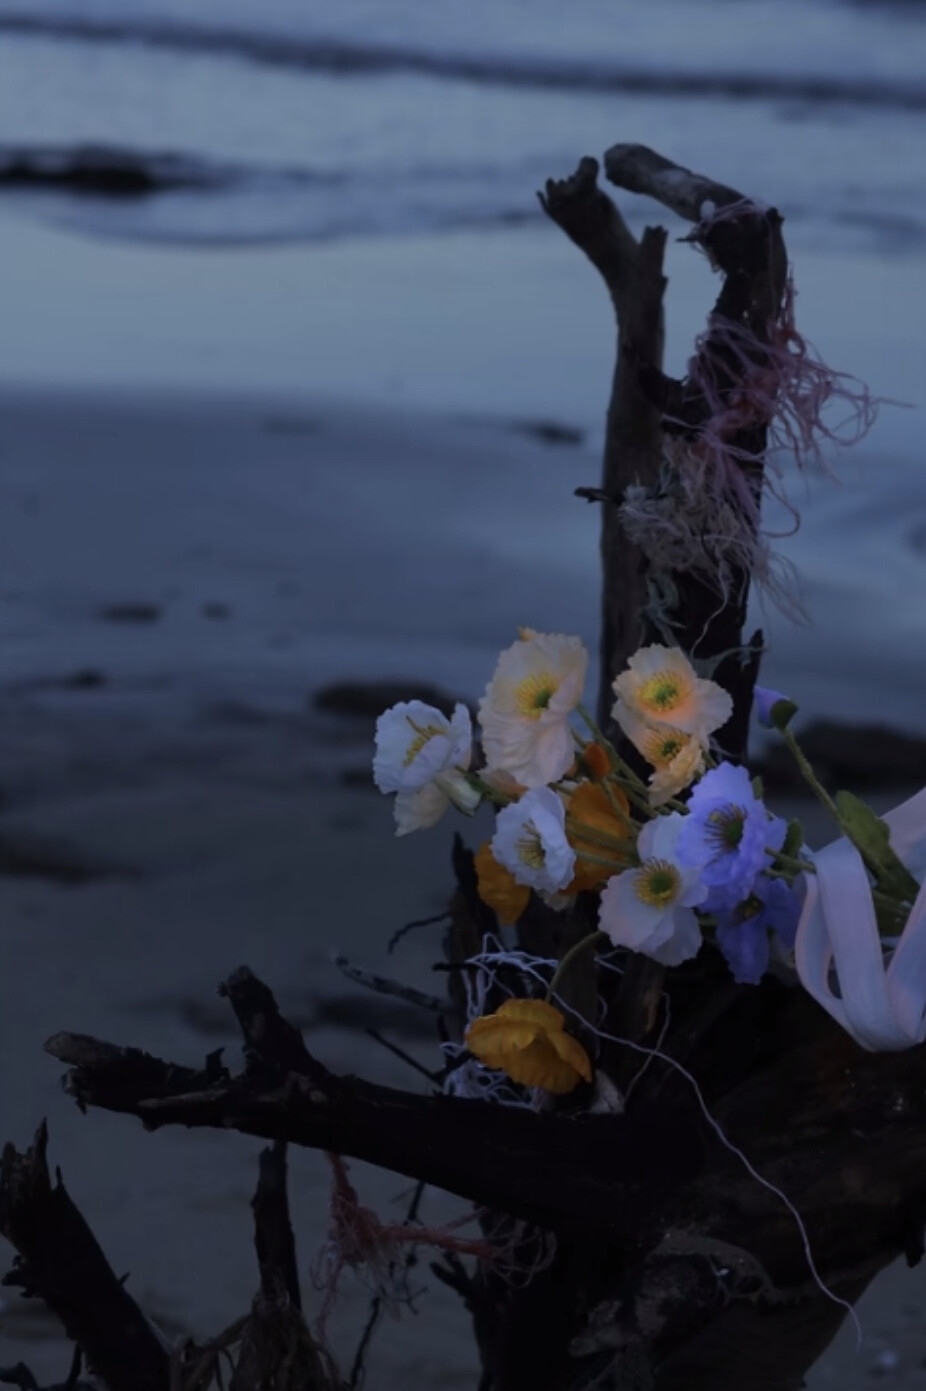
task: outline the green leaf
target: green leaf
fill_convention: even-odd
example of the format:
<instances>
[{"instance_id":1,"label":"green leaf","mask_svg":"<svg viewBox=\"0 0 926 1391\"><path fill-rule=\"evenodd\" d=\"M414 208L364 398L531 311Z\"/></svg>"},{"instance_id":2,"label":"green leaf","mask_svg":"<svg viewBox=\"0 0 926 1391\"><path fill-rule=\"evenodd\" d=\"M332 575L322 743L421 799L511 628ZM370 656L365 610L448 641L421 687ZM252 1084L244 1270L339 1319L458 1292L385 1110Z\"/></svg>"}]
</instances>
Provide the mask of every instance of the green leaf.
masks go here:
<instances>
[{"instance_id":1,"label":"green leaf","mask_svg":"<svg viewBox=\"0 0 926 1391\"><path fill-rule=\"evenodd\" d=\"M865 802L847 791L836 792L835 801L840 825L850 841L855 845L882 892L900 901L914 901L919 891L919 885L891 847L889 827Z\"/></svg>"},{"instance_id":2,"label":"green leaf","mask_svg":"<svg viewBox=\"0 0 926 1391\"><path fill-rule=\"evenodd\" d=\"M782 847L782 855L795 858L799 853L804 843L804 835L803 828L799 820L793 819L788 822L785 840Z\"/></svg>"}]
</instances>

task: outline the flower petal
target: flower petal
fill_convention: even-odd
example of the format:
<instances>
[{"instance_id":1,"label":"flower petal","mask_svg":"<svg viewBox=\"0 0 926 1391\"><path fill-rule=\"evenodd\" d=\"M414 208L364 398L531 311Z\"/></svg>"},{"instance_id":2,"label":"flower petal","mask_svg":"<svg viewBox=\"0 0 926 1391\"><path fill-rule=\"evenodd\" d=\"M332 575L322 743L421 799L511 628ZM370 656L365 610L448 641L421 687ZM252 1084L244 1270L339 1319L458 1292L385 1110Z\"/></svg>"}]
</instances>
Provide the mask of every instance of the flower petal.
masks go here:
<instances>
[{"instance_id":1,"label":"flower petal","mask_svg":"<svg viewBox=\"0 0 926 1391\"><path fill-rule=\"evenodd\" d=\"M769 961L768 929L764 918L749 919L738 924L729 923L718 926L716 932L717 943L731 969L735 982L742 984L758 984L767 969Z\"/></svg>"},{"instance_id":2,"label":"flower petal","mask_svg":"<svg viewBox=\"0 0 926 1391\"><path fill-rule=\"evenodd\" d=\"M430 828L440 820L450 805L447 797L435 784L431 783L415 791L400 791L396 796L394 806L397 836L402 836L418 830Z\"/></svg>"},{"instance_id":3,"label":"flower petal","mask_svg":"<svg viewBox=\"0 0 926 1391\"><path fill-rule=\"evenodd\" d=\"M592 1066L587 1052L575 1038L563 1030L557 1030L547 1034L548 1041L561 1060L588 1082L592 1080Z\"/></svg>"},{"instance_id":4,"label":"flower petal","mask_svg":"<svg viewBox=\"0 0 926 1391\"><path fill-rule=\"evenodd\" d=\"M474 858L479 896L496 914L500 923L507 925L515 923L524 911L530 898L530 887L518 884L509 870L498 862L492 853L490 843L486 841L476 853Z\"/></svg>"}]
</instances>

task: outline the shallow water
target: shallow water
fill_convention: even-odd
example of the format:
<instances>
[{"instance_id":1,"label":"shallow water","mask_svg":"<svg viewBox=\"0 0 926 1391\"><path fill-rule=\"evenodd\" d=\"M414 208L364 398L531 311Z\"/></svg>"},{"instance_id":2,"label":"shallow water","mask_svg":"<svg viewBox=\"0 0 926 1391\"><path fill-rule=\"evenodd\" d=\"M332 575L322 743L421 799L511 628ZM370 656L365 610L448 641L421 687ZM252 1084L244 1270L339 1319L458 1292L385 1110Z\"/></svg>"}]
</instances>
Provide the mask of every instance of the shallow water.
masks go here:
<instances>
[{"instance_id":1,"label":"shallow water","mask_svg":"<svg viewBox=\"0 0 926 1391\"><path fill-rule=\"evenodd\" d=\"M90 230L134 237L208 243L284 239L326 239L504 222L533 215L533 189L570 168L579 154L621 140L647 143L694 167L708 162L718 177L753 191L759 161L763 198L784 208L801 237L867 248L880 255L912 254L925 238L926 199L920 147L926 115L926 16L921 6L862 6L793 0L589 0L566 11L554 0L357 3L240 0L217 8L206 0L56 0L0 2L0 136L5 153L50 145L67 159L83 143L103 144L157 173L155 157L170 152L191 160L192 187L119 202L30 194L35 213Z\"/></svg>"}]
</instances>

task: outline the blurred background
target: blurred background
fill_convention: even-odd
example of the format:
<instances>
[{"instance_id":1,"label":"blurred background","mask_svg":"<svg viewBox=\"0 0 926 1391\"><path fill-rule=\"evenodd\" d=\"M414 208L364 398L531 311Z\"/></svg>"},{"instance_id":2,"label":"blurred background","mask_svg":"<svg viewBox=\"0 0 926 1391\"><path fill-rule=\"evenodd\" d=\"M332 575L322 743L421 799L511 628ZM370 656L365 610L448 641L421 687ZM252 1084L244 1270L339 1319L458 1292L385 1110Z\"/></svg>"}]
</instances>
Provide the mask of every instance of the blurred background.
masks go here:
<instances>
[{"instance_id":1,"label":"blurred background","mask_svg":"<svg viewBox=\"0 0 926 1391\"><path fill-rule=\"evenodd\" d=\"M857 376L884 402L869 437L806 479L778 460L802 526L779 545L798 570L809 621L800 626L755 602L770 646L764 676L814 717L894 730L894 742L848 737L876 794L897 801L887 784L925 776L926 731L926 486L922 458L926 313L926 5L857 0L223 0L0 0L0 936L9 965L0 982L0 1138L24 1143L43 1114L51 1120L52 1154L135 1293L170 1332L213 1332L246 1306L254 1281L243 1206L253 1186L255 1145L225 1137L141 1135L116 1117L75 1115L40 1049L46 1035L69 1026L188 1059L235 1037L211 992L243 960L266 977L327 1062L414 1087L416 1078L362 1034L371 1019L432 1063L431 1022L352 993L329 964L332 946L374 966L395 926L444 906L450 826L394 843L388 806L367 787L373 717L411 682L474 701L519 623L597 638L597 512L571 494L597 480L615 340L609 303L591 268L539 210L534 192L616 142L638 142L781 209L795 271L798 326L832 368ZM829 1353L813 1384L926 1385L926 1336L918 1328L922 1282L899 1271L879 1288L861 1357L848 1345ZM416 1321L385 1330L375 1366L417 1385L472 1385L474 1358L463 1314L438 1291ZM668 224L667 369L680 375L718 286L667 211L620 194L629 225ZM0 1310L0 1364L26 1357L39 1375L65 1375L64 1346L43 1311L9 1301ZM326 1172L315 1156L297 1156L295 1203L308 1256L324 1232ZM432 989L436 941L417 937L400 971ZM358 1288L342 1304L344 1347L367 1299ZM365 1173L371 1192L386 1204L404 1181ZM790 531L790 513L771 504L769 528Z\"/></svg>"}]
</instances>

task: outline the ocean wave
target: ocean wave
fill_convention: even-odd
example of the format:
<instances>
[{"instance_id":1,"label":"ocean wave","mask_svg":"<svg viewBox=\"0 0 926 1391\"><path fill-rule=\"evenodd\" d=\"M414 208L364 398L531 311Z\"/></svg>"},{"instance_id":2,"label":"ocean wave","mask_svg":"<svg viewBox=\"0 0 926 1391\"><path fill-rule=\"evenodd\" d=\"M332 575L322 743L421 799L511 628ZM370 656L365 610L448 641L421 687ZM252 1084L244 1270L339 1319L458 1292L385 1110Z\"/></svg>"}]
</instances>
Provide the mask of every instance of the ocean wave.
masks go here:
<instances>
[{"instance_id":1,"label":"ocean wave","mask_svg":"<svg viewBox=\"0 0 926 1391\"><path fill-rule=\"evenodd\" d=\"M308 242L511 227L538 220L536 204L522 193L531 176L516 166L458 162L450 166L415 159L402 166L334 170L287 164L253 164L112 144L0 145L0 197L15 201L47 222L95 235L162 244L216 246ZM833 245L854 246L903 255L926 242L926 218L910 209L860 207L841 197L787 204L787 226ZM652 214L633 204L624 213L634 230Z\"/></svg>"},{"instance_id":2,"label":"ocean wave","mask_svg":"<svg viewBox=\"0 0 926 1391\"><path fill-rule=\"evenodd\" d=\"M701 96L734 101L784 100L819 105L839 104L918 111L926 110L926 83L916 80L805 72L788 73L687 69L673 66L661 68L595 62L429 50L401 45L273 33L147 17L135 18L73 15L6 10L0 14L0 31L88 42L132 44L195 54L226 56L272 66L345 75L405 72L488 85L605 93L631 93L686 97Z\"/></svg>"},{"instance_id":3,"label":"ocean wave","mask_svg":"<svg viewBox=\"0 0 926 1391\"><path fill-rule=\"evenodd\" d=\"M246 164L116 145L0 145L0 194L52 224L96 235L163 244L217 246L331 241L349 238L510 226L537 218L536 207L512 195L504 180L493 178L493 169L480 165L445 168L418 162L408 167L354 173L287 165Z\"/></svg>"}]
</instances>

